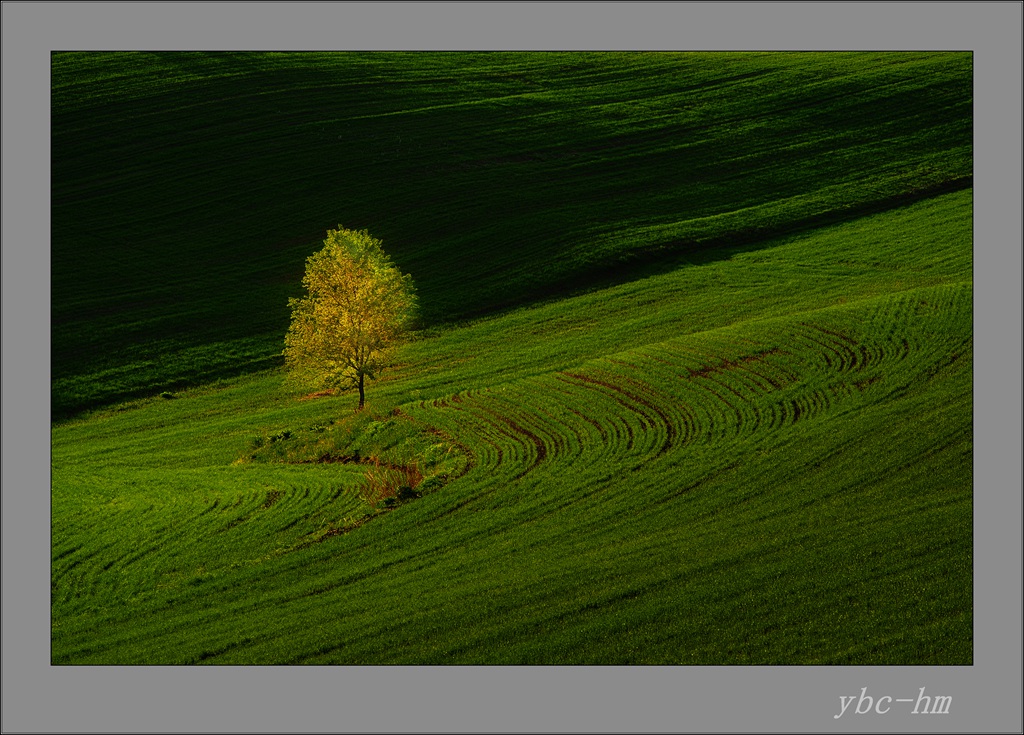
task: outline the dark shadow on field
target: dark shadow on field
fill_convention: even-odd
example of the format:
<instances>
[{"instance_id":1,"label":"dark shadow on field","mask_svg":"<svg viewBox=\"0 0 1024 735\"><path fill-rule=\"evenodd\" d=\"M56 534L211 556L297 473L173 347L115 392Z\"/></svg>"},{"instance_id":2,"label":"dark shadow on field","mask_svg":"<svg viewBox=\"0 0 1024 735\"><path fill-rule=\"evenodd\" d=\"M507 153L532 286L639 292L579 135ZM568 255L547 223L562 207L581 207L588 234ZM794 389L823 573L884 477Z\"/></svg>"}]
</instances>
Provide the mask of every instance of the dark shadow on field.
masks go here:
<instances>
[{"instance_id":1,"label":"dark shadow on field","mask_svg":"<svg viewBox=\"0 0 1024 735\"><path fill-rule=\"evenodd\" d=\"M884 213L934 197L973 188L973 176L965 176L882 199L858 203L842 210L835 210L771 226L756 227L700 240L678 240L660 243L647 249L636 249L611 262L605 262L577 272L573 278L560 281L531 292L527 297L489 306L485 309L465 313L458 320L432 322L429 326L439 326L540 304L607 288L643 278L665 274L682 267L700 266L731 259L734 255L771 248L782 238L809 232L820 228L840 225L868 216Z\"/></svg>"},{"instance_id":2,"label":"dark shadow on field","mask_svg":"<svg viewBox=\"0 0 1024 735\"><path fill-rule=\"evenodd\" d=\"M51 90L51 417L275 367L288 320L287 298L300 295L303 265L329 227L367 228L418 286L424 327L447 326L769 246L776 238L877 213L972 184L968 176L915 192L909 186L968 174L972 128L969 54L772 55L716 54L259 54L255 53L55 54ZM679 225L645 242L633 227ZM590 233L615 241L591 248ZM830 211L800 219L814 207Z\"/></svg>"},{"instance_id":3,"label":"dark shadow on field","mask_svg":"<svg viewBox=\"0 0 1024 735\"><path fill-rule=\"evenodd\" d=\"M779 244L780 239L850 222L860 218L893 210L933 197L972 188L972 177L965 176L897 195L774 225L754 227L704 239L661 242L645 249L637 249L574 272L571 278L551 281L533 290L519 293L513 298L484 303L480 308L460 311L450 317L425 318L421 326L428 329L450 327L485 316L493 316L615 286L635 280L665 274L680 268L697 267L731 259L737 254L767 249ZM151 385L130 386L95 399L77 397L68 402L56 393L52 398L51 421L70 419L82 411L101 407L115 402L151 396L162 390L177 391L208 382L278 367L281 361L276 349L279 335L286 325L282 318L281 324L267 324L267 334L249 336L246 350L229 352L201 365L191 365L189 376L165 376L158 384L159 391ZM221 318L215 323L202 322L186 332L200 346L205 336L213 344L224 338L219 332L240 319L238 305L227 299L220 307ZM295 268L288 276L277 274L275 287L281 294L278 300L283 304L288 291L301 281L301 273ZM314 235L289 240L286 247L306 247ZM432 291L428 280L420 295L431 299ZM243 311L246 319L251 319L251 311L247 306ZM264 321L272 322L275 313L264 315ZM143 356L155 360L160 356L156 349L152 356Z\"/></svg>"}]
</instances>

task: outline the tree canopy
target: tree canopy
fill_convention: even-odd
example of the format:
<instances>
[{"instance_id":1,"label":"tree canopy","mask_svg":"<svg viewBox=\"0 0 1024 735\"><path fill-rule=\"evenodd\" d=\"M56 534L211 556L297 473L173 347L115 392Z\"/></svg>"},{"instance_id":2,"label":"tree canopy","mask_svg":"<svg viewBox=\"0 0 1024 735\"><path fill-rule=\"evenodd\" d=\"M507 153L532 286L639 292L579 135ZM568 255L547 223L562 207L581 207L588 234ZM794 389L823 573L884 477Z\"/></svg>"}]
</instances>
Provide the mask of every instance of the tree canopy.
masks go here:
<instances>
[{"instance_id":1,"label":"tree canopy","mask_svg":"<svg viewBox=\"0 0 1024 735\"><path fill-rule=\"evenodd\" d=\"M382 249L381 242L366 231L346 230L339 225L337 229L328 231L323 248L307 259L303 284L308 292L302 298L290 298L291 323L285 338L284 358L287 371L292 380L317 389L359 389L359 409L365 405L365 378L374 379L391 363L393 349L412 324L418 304L412 277L401 272Z\"/></svg>"}]
</instances>

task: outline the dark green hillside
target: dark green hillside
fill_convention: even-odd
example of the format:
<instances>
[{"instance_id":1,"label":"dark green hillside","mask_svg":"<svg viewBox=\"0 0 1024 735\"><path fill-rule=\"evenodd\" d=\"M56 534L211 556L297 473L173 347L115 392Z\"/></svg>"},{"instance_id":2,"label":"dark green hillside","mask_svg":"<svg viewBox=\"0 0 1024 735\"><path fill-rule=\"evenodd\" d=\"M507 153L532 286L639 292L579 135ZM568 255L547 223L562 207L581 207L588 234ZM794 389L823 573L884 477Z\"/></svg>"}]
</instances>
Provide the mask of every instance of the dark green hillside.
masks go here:
<instances>
[{"instance_id":1,"label":"dark green hillside","mask_svg":"<svg viewBox=\"0 0 1024 735\"><path fill-rule=\"evenodd\" d=\"M677 257L705 259L724 248L879 211L928 195L970 185L972 60L969 53L541 54L339 53L54 53L52 60L52 411L59 417L90 407L275 366L287 320L286 298L296 292L304 261L330 227L369 228L417 283L428 324L445 323L632 276Z\"/></svg>"}]
</instances>

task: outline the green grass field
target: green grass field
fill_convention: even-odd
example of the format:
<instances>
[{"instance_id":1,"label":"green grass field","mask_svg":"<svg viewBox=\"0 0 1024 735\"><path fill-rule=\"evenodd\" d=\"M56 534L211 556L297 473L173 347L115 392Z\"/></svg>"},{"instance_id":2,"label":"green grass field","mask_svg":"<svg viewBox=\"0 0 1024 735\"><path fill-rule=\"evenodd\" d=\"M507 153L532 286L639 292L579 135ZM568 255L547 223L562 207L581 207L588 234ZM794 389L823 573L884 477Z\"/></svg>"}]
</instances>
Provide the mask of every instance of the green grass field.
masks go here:
<instances>
[{"instance_id":1,"label":"green grass field","mask_svg":"<svg viewBox=\"0 0 1024 735\"><path fill-rule=\"evenodd\" d=\"M169 54L53 55L52 430L52 662L56 664L965 664L973 663L971 56L958 53L560 54ZM357 414L353 395L310 397L285 386L280 369L288 296L298 295L304 259L335 225L369 229L417 284L425 318L393 370L367 388L367 410Z\"/></svg>"}]
</instances>

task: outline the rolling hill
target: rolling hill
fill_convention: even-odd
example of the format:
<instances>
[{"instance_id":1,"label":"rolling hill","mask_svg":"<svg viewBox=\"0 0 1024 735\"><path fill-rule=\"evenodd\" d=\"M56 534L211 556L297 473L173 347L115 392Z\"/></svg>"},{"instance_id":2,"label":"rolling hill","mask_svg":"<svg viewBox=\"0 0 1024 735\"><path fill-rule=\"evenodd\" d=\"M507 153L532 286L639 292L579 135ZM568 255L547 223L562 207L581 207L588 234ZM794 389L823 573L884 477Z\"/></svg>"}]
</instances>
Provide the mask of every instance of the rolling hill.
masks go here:
<instances>
[{"instance_id":1,"label":"rolling hill","mask_svg":"<svg viewBox=\"0 0 1024 735\"><path fill-rule=\"evenodd\" d=\"M53 56L52 662L56 664L969 664L973 661L971 56L955 53L561 54L67 54ZM355 413L353 396L305 396L283 385L278 365L289 296L297 294L304 260L328 227L369 228L419 287L425 321L391 372L369 387L367 411Z\"/></svg>"}]
</instances>

